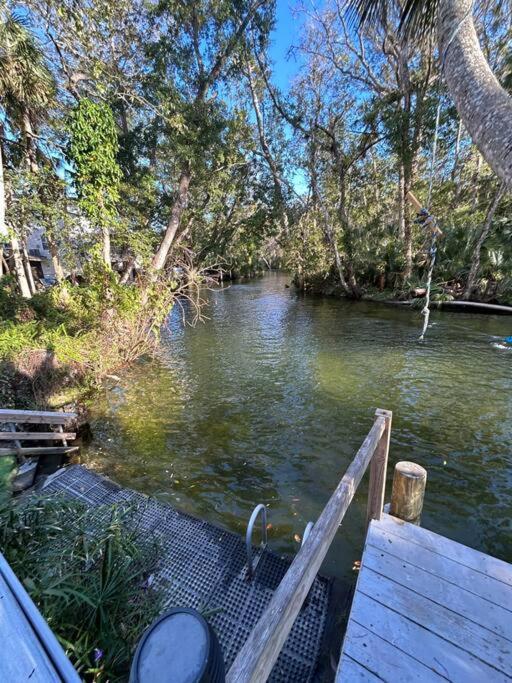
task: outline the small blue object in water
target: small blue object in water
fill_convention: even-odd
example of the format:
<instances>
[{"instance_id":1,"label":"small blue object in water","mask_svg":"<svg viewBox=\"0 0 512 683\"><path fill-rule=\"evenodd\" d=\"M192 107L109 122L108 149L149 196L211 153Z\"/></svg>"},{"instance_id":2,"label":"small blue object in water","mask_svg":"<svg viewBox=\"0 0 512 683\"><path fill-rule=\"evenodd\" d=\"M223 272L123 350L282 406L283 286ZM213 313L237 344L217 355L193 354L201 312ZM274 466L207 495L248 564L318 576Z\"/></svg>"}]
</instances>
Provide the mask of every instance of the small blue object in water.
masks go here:
<instances>
[{"instance_id":1,"label":"small blue object in water","mask_svg":"<svg viewBox=\"0 0 512 683\"><path fill-rule=\"evenodd\" d=\"M512 344L512 336L509 336L504 339L505 342L509 344Z\"/></svg>"}]
</instances>

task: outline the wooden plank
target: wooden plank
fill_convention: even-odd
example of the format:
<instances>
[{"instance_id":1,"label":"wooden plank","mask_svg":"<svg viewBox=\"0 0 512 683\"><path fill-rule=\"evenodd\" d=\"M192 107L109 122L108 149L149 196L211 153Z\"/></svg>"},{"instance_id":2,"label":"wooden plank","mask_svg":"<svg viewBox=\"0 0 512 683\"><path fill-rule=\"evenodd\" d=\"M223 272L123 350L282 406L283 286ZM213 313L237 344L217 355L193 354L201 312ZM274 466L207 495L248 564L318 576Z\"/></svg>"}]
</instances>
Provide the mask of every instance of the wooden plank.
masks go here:
<instances>
[{"instance_id":1,"label":"wooden plank","mask_svg":"<svg viewBox=\"0 0 512 683\"><path fill-rule=\"evenodd\" d=\"M415 681L419 683L439 683L446 681L446 677L440 675L430 668L396 647L383 637L369 630L352 619L348 627L343 644L343 655L351 658L383 680L395 683L407 683ZM378 612L380 606L376 603L375 608Z\"/></svg>"},{"instance_id":2,"label":"wooden plank","mask_svg":"<svg viewBox=\"0 0 512 683\"><path fill-rule=\"evenodd\" d=\"M397 649L397 653L401 652L422 664L437 675L445 678L454 683L480 683L487 681L494 683L504 683L509 680L506 675L450 642L445 640L427 628L418 624L361 592L356 592L353 603L347 633L352 629L352 622L358 623L387 641ZM398 656L397 668L401 661Z\"/></svg>"},{"instance_id":3,"label":"wooden plank","mask_svg":"<svg viewBox=\"0 0 512 683\"><path fill-rule=\"evenodd\" d=\"M401 585L467 618L476 622L500 636L512 641L512 616L511 612L483 598L420 568L404 560L372 546L370 538L364 552L364 566L395 581L399 581ZM474 580L478 580L479 576L473 572ZM512 606L512 589L510 595L510 603Z\"/></svg>"},{"instance_id":4,"label":"wooden plank","mask_svg":"<svg viewBox=\"0 0 512 683\"><path fill-rule=\"evenodd\" d=\"M53 681L62 681L62 683L80 683L80 678L69 660L66 656L62 647L24 588L0 552L0 574L7 585L10 592L16 599L18 605L45 653L58 675Z\"/></svg>"},{"instance_id":5,"label":"wooden plank","mask_svg":"<svg viewBox=\"0 0 512 683\"><path fill-rule=\"evenodd\" d=\"M512 565L481 552L468 547L423 528L408 525L390 515L383 515L381 522L382 528L424 548L427 548L441 555L512 586Z\"/></svg>"},{"instance_id":6,"label":"wooden plank","mask_svg":"<svg viewBox=\"0 0 512 683\"><path fill-rule=\"evenodd\" d=\"M507 675L512 676L512 642L499 636L470 620L430 600L375 572L366 567L358 579L358 591L407 618L437 634L442 639L450 642L481 660L490 664Z\"/></svg>"},{"instance_id":7,"label":"wooden plank","mask_svg":"<svg viewBox=\"0 0 512 683\"><path fill-rule=\"evenodd\" d=\"M0 409L0 422L27 423L58 424L63 424L74 419L78 416L74 413L46 411L27 411Z\"/></svg>"},{"instance_id":8,"label":"wooden plank","mask_svg":"<svg viewBox=\"0 0 512 683\"><path fill-rule=\"evenodd\" d=\"M383 680L372 673L348 656L344 656L340 661L336 677L336 683L377 683Z\"/></svg>"},{"instance_id":9,"label":"wooden plank","mask_svg":"<svg viewBox=\"0 0 512 683\"><path fill-rule=\"evenodd\" d=\"M369 433L301 548L274 594L268 606L238 654L226 677L227 683L260 683L267 680L289 633L344 516L385 429L385 419L381 416L377 416Z\"/></svg>"},{"instance_id":10,"label":"wooden plank","mask_svg":"<svg viewBox=\"0 0 512 683\"><path fill-rule=\"evenodd\" d=\"M373 519L380 520L382 514L384 502L388 458L391 432L392 411L378 410L376 414L383 416L386 422L384 432L378 444L370 464L370 475L367 508L367 525Z\"/></svg>"},{"instance_id":11,"label":"wooden plank","mask_svg":"<svg viewBox=\"0 0 512 683\"><path fill-rule=\"evenodd\" d=\"M63 440L68 439L72 440L76 438L76 433L52 432L0 432L0 441L12 441L15 439L19 441L34 440Z\"/></svg>"},{"instance_id":12,"label":"wooden plank","mask_svg":"<svg viewBox=\"0 0 512 683\"><path fill-rule=\"evenodd\" d=\"M30 683L52 683L61 680L43 649L36 635L32 629L17 601L10 590L2 574L0 574L0 637L2 644L2 652L0 658L0 681L30 681Z\"/></svg>"},{"instance_id":13,"label":"wooden plank","mask_svg":"<svg viewBox=\"0 0 512 683\"><path fill-rule=\"evenodd\" d=\"M29 447L17 449L15 448L0 448L0 456L24 455L40 455L52 453L55 454L68 454L79 450L78 446L73 447L51 446L50 445L45 447Z\"/></svg>"},{"instance_id":14,"label":"wooden plank","mask_svg":"<svg viewBox=\"0 0 512 683\"><path fill-rule=\"evenodd\" d=\"M410 542L404 538L388 532L382 524L382 519L375 530L372 526L366 542L378 549L385 551L415 566L439 577L444 580L505 609L512 610L512 603L509 585L472 569L422 546Z\"/></svg>"}]
</instances>

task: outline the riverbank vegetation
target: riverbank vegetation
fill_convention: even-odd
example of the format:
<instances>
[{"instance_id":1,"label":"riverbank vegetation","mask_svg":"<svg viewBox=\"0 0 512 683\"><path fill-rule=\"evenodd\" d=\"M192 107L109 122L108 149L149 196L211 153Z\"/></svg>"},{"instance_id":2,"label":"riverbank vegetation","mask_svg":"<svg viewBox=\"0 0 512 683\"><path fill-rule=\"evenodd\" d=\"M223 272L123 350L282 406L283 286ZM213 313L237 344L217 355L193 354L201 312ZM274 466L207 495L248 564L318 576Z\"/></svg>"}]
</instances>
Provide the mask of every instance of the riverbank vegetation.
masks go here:
<instances>
[{"instance_id":1,"label":"riverbank vegetation","mask_svg":"<svg viewBox=\"0 0 512 683\"><path fill-rule=\"evenodd\" d=\"M510 132L488 137L498 109L506 122L510 106L509 3L478 0L472 16L464 11L462 33L475 25L483 53L469 40L474 57L488 62L497 78L485 99L461 95L459 84L474 81L475 94L482 83L465 63L461 36L446 41L452 19L439 10L440 42L410 13L403 24L400 3L356 2L363 24L348 11L344 0L329 0L315 9L296 4L293 52L296 74L288 85L279 76L280 64L271 62L277 8L271 0L247 0L198 3L120 1L87 3L64 0L27 1L18 6L2 3L0 21L0 224L1 390L2 405L47 404L52 383L89 386L150 349L169 309L204 272L233 276L271 267L287 267L299 289L354 297L405 298L422 295L430 258L428 237L408 199L412 191L435 216L443 232L433 282L433 297L512 303L512 238L510 180L502 157ZM450 0L458 13L466 0ZM476 126L479 106L486 125Z\"/></svg>"}]
</instances>

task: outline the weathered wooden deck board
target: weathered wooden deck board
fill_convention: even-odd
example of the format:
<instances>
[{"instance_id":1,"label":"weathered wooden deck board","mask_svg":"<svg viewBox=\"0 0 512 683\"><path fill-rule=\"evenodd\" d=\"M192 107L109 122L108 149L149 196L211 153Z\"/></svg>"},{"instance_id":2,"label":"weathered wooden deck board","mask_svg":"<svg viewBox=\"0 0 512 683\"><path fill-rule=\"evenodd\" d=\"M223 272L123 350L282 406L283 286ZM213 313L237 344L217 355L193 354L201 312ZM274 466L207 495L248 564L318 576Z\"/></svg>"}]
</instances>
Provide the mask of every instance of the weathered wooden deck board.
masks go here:
<instances>
[{"instance_id":1,"label":"weathered wooden deck board","mask_svg":"<svg viewBox=\"0 0 512 683\"><path fill-rule=\"evenodd\" d=\"M59 643L1 553L0 554L0 681L8 683L27 681L31 683L79 683L80 678L63 651Z\"/></svg>"},{"instance_id":2,"label":"weathered wooden deck board","mask_svg":"<svg viewBox=\"0 0 512 683\"><path fill-rule=\"evenodd\" d=\"M363 557L336 678L337 683L381 680L396 683L410 681L452 681L459 683L503 682L512 680L512 566L417 526L406 523L384 514L380 521L373 521L368 530Z\"/></svg>"},{"instance_id":3,"label":"weathered wooden deck board","mask_svg":"<svg viewBox=\"0 0 512 683\"><path fill-rule=\"evenodd\" d=\"M0 634L2 645L2 651L0 667L0 674L3 681L33 681L39 683L49 683L60 680L56 672L18 604L2 576L0 574Z\"/></svg>"}]
</instances>

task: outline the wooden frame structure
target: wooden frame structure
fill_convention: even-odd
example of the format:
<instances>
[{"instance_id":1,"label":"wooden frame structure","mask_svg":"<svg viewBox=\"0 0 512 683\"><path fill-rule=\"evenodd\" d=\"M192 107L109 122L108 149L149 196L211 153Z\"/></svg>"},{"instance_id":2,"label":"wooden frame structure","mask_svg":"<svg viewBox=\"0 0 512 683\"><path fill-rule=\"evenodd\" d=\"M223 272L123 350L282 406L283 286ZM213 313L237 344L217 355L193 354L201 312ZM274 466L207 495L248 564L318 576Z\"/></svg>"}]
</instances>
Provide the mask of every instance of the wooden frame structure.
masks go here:
<instances>
[{"instance_id":1,"label":"wooden frame structure","mask_svg":"<svg viewBox=\"0 0 512 683\"><path fill-rule=\"evenodd\" d=\"M367 522L380 519L383 511L384 497L392 417L392 412L380 409L376 411L374 424L301 548L274 594L271 601L237 656L226 676L227 683L261 683L268 678L297 616L352 500L366 470L370 465L370 478L367 511Z\"/></svg>"},{"instance_id":2,"label":"wooden frame structure","mask_svg":"<svg viewBox=\"0 0 512 683\"><path fill-rule=\"evenodd\" d=\"M76 451L78 447L68 446L68 441L76 439L76 432L64 432L63 425L76 419L76 414L68 412L38 411L31 411L0 409L0 423L7 424L11 431L0 431L0 441L13 442L14 446L10 447L0 448L0 456L14 455L23 460L25 456L31 456L42 455L46 453L55 453L66 454ZM16 429L16 425L35 425L48 425L49 431L42 432L34 431L20 431ZM21 446L24 441L49 441L48 445L42 446ZM52 425L56 427L57 432L50 429ZM58 446L50 442L59 442Z\"/></svg>"}]
</instances>

